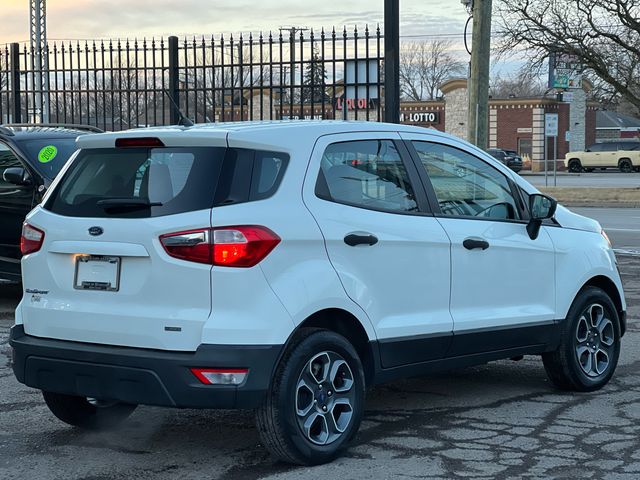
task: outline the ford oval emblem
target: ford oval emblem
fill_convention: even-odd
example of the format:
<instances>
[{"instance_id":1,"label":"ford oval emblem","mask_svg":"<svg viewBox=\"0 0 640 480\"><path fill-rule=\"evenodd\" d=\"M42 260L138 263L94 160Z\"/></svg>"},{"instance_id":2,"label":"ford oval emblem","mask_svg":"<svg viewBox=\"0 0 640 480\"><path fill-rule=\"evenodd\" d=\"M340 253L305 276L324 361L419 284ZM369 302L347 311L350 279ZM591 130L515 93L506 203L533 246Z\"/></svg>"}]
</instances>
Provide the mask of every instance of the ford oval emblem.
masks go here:
<instances>
[{"instance_id":1,"label":"ford oval emblem","mask_svg":"<svg viewBox=\"0 0 640 480\"><path fill-rule=\"evenodd\" d=\"M97 236L102 235L104 231L102 227L97 226L93 226L88 229L89 234L93 236Z\"/></svg>"}]
</instances>

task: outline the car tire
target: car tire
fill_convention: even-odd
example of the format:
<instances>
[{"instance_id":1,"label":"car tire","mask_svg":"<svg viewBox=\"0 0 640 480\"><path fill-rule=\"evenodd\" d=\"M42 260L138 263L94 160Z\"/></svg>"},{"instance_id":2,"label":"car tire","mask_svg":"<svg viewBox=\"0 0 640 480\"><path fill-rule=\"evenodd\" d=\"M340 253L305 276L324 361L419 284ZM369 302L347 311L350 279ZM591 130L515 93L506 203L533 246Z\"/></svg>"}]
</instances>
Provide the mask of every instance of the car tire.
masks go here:
<instances>
[{"instance_id":1,"label":"car tire","mask_svg":"<svg viewBox=\"0 0 640 480\"><path fill-rule=\"evenodd\" d=\"M619 165L619 170L624 173L631 173L635 170L632 164L630 159L621 159L619 162L618 167Z\"/></svg>"},{"instance_id":2,"label":"car tire","mask_svg":"<svg viewBox=\"0 0 640 480\"><path fill-rule=\"evenodd\" d=\"M557 350L542 355L544 366L548 377L555 386L563 390L586 392L600 389L610 380L616 368L620 352L620 323L617 311L610 297L600 288L590 286L582 289L574 301L565 320L561 323L560 344Z\"/></svg>"},{"instance_id":3,"label":"car tire","mask_svg":"<svg viewBox=\"0 0 640 480\"><path fill-rule=\"evenodd\" d=\"M329 330L303 329L291 343L279 363L269 391L263 403L256 411L256 423L262 442L275 458L289 463L304 465L316 465L332 461L345 449L357 432L364 412L365 386L364 373L358 354L346 338Z\"/></svg>"},{"instance_id":4,"label":"car tire","mask_svg":"<svg viewBox=\"0 0 640 480\"><path fill-rule=\"evenodd\" d=\"M568 169L569 171L574 173L578 173L582 171L582 168L580 160L576 159L571 159L568 164Z\"/></svg>"},{"instance_id":5,"label":"car tire","mask_svg":"<svg viewBox=\"0 0 640 480\"><path fill-rule=\"evenodd\" d=\"M108 429L117 426L129 417L138 406L116 402L101 401L85 397L75 396L43 391L43 397L50 411L60 420L70 425L84 429L91 430L99 430Z\"/></svg>"}]
</instances>

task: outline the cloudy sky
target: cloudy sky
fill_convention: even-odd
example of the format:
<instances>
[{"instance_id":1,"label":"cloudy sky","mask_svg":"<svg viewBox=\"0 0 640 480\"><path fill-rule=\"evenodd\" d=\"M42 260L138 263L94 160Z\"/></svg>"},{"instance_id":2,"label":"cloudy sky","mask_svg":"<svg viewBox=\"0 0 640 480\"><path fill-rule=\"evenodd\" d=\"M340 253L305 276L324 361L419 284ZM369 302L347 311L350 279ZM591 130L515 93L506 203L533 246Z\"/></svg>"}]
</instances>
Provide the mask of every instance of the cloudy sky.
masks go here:
<instances>
[{"instance_id":1,"label":"cloudy sky","mask_svg":"<svg viewBox=\"0 0 640 480\"><path fill-rule=\"evenodd\" d=\"M383 21L383 0L324 0L317 2L285 0L47 0L48 37L52 39L81 39L148 36L222 33L276 30L281 26L329 27L333 25L374 25ZM401 0L401 35L437 35L454 33L460 37L467 15L459 0ZM0 0L0 44L15 41L26 41L29 37L29 0Z\"/></svg>"},{"instance_id":2,"label":"cloudy sky","mask_svg":"<svg viewBox=\"0 0 640 480\"><path fill-rule=\"evenodd\" d=\"M363 26L367 24L371 27L383 22L383 0L321 0L317 2L286 0L47 0L47 26L49 39L54 40L158 37L172 35L182 36L277 31L279 27L298 26L320 28ZM444 39L452 41L454 53L465 62L469 58L465 50L462 35L468 13L458 0L400 0L402 41ZM29 41L29 0L0 0L0 43ZM493 59L492 72L513 72L523 62L507 58L497 62Z\"/></svg>"}]
</instances>

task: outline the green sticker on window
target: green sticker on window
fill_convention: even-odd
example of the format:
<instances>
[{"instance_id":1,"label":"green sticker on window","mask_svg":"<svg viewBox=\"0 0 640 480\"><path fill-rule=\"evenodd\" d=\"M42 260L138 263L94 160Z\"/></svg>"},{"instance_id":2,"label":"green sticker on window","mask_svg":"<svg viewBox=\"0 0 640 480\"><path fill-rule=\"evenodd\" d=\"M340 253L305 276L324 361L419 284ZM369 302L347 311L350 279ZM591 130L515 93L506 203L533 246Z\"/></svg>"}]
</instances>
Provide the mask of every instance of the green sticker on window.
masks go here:
<instances>
[{"instance_id":1,"label":"green sticker on window","mask_svg":"<svg viewBox=\"0 0 640 480\"><path fill-rule=\"evenodd\" d=\"M39 151L38 158L39 162L43 163L47 163L53 160L56 156L58 152L57 148L52 145L48 145L50 146L46 146Z\"/></svg>"}]
</instances>

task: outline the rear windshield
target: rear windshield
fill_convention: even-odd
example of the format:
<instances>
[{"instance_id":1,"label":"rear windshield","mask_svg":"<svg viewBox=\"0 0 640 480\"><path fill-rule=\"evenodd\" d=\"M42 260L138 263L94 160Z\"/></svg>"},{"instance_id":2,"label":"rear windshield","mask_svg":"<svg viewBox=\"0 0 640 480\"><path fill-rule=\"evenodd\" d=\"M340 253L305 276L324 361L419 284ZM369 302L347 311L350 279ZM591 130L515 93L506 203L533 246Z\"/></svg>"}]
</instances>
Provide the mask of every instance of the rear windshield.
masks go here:
<instances>
[{"instance_id":1,"label":"rear windshield","mask_svg":"<svg viewBox=\"0 0 640 480\"><path fill-rule=\"evenodd\" d=\"M278 187L289 157L279 153L220 147L186 147L180 148L91 149L82 150L46 203L45 208L61 215L79 217L110 217L133 218L154 217L207 209L213 207L262 199L272 195Z\"/></svg>"},{"instance_id":2,"label":"rear windshield","mask_svg":"<svg viewBox=\"0 0 640 480\"><path fill-rule=\"evenodd\" d=\"M23 152L27 157L31 165L46 179L53 180L69 158L77 150L74 136L64 138L42 138L19 141L18 144Z\"/></svg>"}]
</instances>

